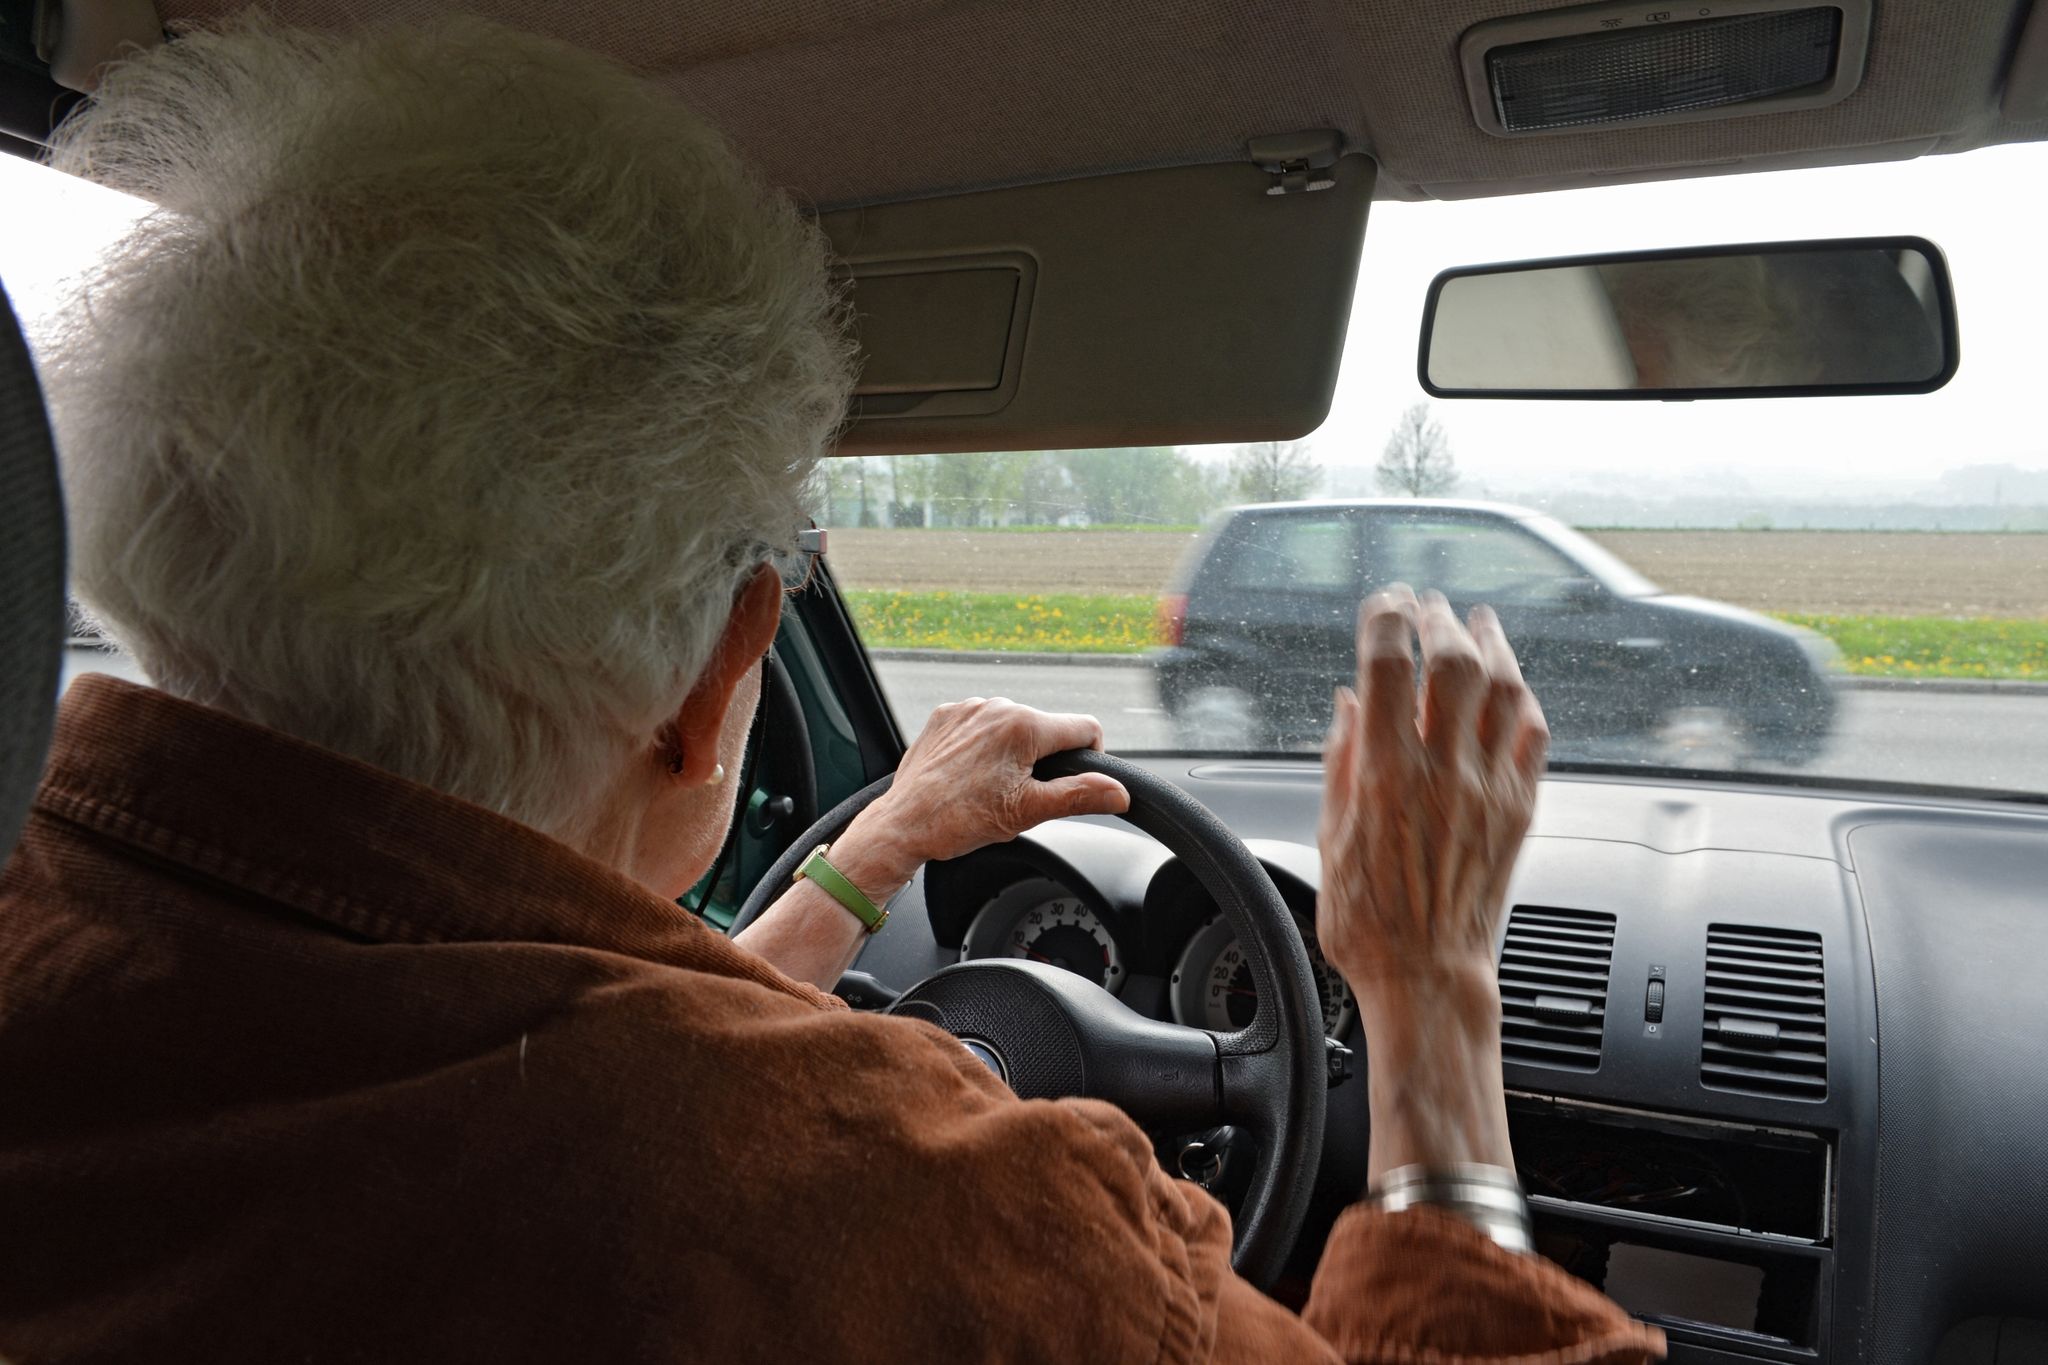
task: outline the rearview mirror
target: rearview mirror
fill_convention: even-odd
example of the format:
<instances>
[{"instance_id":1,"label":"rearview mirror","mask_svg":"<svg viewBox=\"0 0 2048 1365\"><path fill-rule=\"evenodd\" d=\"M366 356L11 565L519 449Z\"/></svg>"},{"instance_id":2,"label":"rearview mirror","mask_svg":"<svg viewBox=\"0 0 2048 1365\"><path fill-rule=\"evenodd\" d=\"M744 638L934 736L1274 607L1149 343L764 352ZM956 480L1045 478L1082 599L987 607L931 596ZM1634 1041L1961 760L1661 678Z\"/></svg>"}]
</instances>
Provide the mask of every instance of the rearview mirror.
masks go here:
<instances>
[{"instance_id":1,"label":"rearview mirror","mask_svg":"<svg viewBox=\"0 0 2048 1365\"><path fill-rule=\"evenodd\" d=\"M1439 397L1602 398L1669 399L1915 393L1937 390L1953 376L1959 356L1951 283L1939 249L1921 238L1897 237L1741 245L1592 256L1461 268L1441 272L1430 286L1423 321L1418 373L1424 390Z\"/></svg>"}]
</instances>

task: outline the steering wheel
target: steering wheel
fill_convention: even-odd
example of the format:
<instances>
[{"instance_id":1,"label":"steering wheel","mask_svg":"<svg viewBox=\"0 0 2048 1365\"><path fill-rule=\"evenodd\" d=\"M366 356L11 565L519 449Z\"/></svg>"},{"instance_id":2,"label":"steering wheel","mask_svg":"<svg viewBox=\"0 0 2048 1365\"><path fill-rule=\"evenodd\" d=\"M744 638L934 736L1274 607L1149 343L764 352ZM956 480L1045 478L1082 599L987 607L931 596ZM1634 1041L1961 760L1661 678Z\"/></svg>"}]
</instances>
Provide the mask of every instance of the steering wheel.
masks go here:
<instances>
[{"instance_id":1,"label":"steering wheel","mask_svg":"<svg viewBox=\"0 0 2048 1365\"><path fill-rule=\"evenodd\" d=\"M1233 1123L1256 1137L1258 1157L1235 1223L1234 1269L1261 1289L1276 1279L1305 1221L1324 1138L1328 1080L1318 994L1301 934L1264 867L1226 826L1178 787L1131 763L1091 750L1073 750L1046 757L1034 769L1041 780L1092 772L1116 777L1131 796L1124 819L1178 856L1217 904L1245 953L1258 998L1253 1018L1241 1029L1222 1034L1155 1021L1133 1011L1093 981L1051 965L1009 958L967 961L943 968L905 992L888 1012L927 1020L963 1039L1025 1099L1088 1096L1114 1103L1142 1125L1174 1133ZM818 845L835 839L891 782L887 776L845 799L801 835L756 885L731 926L737 935L786 889L797 867Z\"/></svg>"}]
</instances>

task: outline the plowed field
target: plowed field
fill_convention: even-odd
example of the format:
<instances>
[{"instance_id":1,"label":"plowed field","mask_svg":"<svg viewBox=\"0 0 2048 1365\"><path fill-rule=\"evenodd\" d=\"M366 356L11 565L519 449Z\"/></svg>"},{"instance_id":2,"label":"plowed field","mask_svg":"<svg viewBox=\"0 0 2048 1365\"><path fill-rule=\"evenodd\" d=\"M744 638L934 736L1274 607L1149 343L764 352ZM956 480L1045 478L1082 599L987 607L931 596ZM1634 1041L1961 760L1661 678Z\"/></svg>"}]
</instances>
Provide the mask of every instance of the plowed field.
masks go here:
<instances>
[{"instance_id":1,"label":"plowed field","mask_svg":"<svg viewBox=\"0 0 2048 1365\"><path fill-rule=\"evenodd\" d=\"M1862 532L1625 531L1596 533L1594 538L1667 590L1694 594L1767 611L1882 615L2048 617L2048 535ZM1029 593L1146 594L1159 592L1194 535L1168 532L880 530L834 529L830 537L830 558L844 585L857 588Z\"/></svg>"}]
</instances>

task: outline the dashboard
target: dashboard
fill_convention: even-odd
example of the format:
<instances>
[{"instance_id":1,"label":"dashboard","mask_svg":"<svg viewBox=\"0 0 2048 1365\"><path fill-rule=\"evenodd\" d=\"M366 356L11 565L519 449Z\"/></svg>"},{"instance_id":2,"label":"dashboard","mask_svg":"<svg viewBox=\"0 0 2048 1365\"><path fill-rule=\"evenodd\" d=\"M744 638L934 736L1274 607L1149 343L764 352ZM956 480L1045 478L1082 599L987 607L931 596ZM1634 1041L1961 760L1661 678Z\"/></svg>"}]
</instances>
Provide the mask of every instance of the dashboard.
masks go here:
<instances>
[{"instance_id":1,"label":"dashboard","mask_svg":"<svg viewBox=\"0 0 2048 1365\"><path fill-rule=\"evenodd\" d=\"M2048 878L2048 813L2014 804L1628 777L1552 775L1517 870L1500 953L1510 1125L1542 1252L1667 1331L1674 1361L2012 1361L2048 1359L2048 1277L2037 1249L2048 1218ZM856 965L896 991L963 957L1033 955L1089 976L1146 1016L1221 1030L1242 1018L1253 999L1211 898L1166 850L1117 820L1057 821L1013 842L926 869ZM1313 949L1319 771L1311 760L1135 759L1190 792L1240 835L1265 866ZM1362 1074L1333 1084L1314 1210L1279 1294L1300 1293L1333 1218L1365 1187L1369 1120ZM1349 988L1316 957L1325 1030L1366 1068Z\"/></svg>"}]
</instances>

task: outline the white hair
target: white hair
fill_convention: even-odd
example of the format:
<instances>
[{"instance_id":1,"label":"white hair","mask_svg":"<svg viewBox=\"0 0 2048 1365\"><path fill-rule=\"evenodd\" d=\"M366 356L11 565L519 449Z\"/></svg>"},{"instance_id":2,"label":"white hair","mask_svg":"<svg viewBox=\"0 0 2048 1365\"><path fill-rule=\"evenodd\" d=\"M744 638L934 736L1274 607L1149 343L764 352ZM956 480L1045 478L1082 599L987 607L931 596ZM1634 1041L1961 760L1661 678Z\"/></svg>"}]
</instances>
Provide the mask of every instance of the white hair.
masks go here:
<instances>
[{"instance_id":1,"label":"white hair","mask_svg":"<svg viewBox=\"0 0 2048 1365\"><path fill-rule=\"evenodd\" d=\"M96 98L57 133L52 162L158 205L101 266L44 358L73 519L73 587L86 607L164 689L346 753L570 839L627 756L648 745L710 659L739 587L772 550L792 547L815 464L845 412L852 358L818 232L787 202L758 183L704 120L602 58L472 19L337 37L285 31L262 20L189 35L111 70Z\"/></svg>"}]
</instances>

